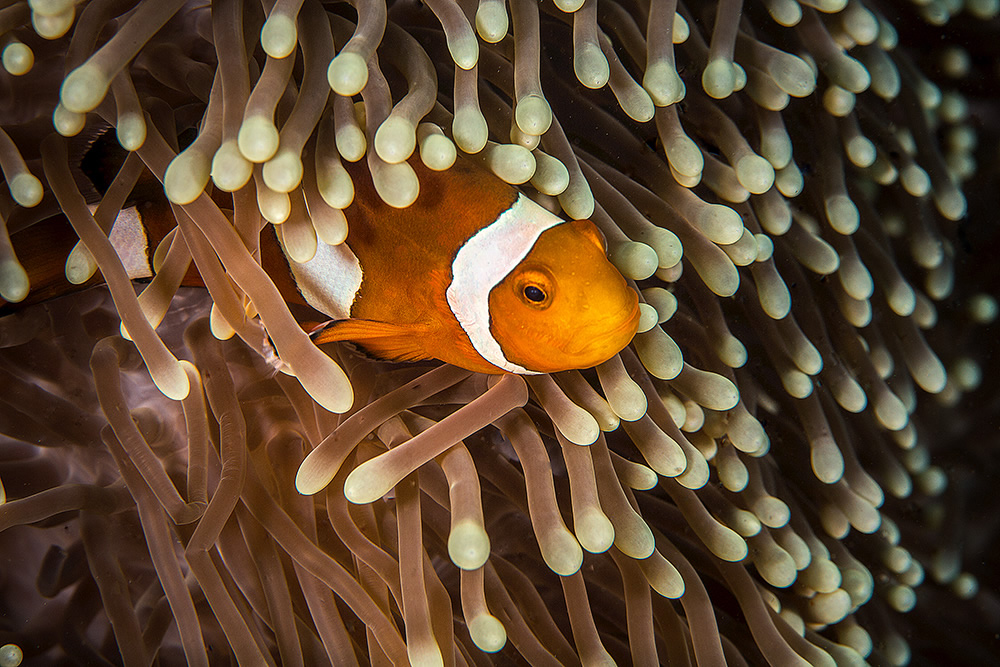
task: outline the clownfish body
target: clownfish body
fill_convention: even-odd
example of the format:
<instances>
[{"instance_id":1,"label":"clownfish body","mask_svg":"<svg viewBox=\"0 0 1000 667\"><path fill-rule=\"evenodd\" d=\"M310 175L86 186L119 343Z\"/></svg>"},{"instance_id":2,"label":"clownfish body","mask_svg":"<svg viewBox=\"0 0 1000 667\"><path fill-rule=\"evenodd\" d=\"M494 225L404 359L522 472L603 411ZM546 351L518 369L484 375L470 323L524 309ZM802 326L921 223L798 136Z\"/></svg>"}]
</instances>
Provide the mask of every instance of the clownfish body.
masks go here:
<instances>
[{"instance_id":1,"label":"clownfish body","mask_svg":"<svg viewBox=\"0 0 1000 667\"><path fill-rule=\"evenodd\" d=\"M356 200L345 212L349 232L345 245L320 247L315 257L304 263L288 262L298 288L308 305L334 318L313 335L316 342L353 341L377 357L394 360L438 359L478 372L544 373L591 367L608 359L628 344L638 327L638 297L606 257L601 234L590 221L564 221L497 178L464 160L444 172L433 172L415 164L421 186L420 196L409 208L395 209L381 202L365 170L355 174Z\"/></svg>"},{"instance_id":2,"label":"clownfish body","mask_svg":"<svg viewBox=\"0 0 1000 667\"><path fill-rule=\"evenodd\" d=\"M411 206L399 210L382 202L363 163L348 166L355 185L355 199L345 211L349 232L345 243L333 247L320 241L315 256L303 264L287 258L273 229L266 226L259 238L262 265L302 322L332 318L313 332L314 342L352 341L374 356L388 360L409 361L433 358L482 373L543 373L591 367L610 358L628 344L638 327L638 297L606 257L602 236L590 221L564 221L470 161L460 160L446 172L433 172L414 160L421 193ZM108 235L132 280L147 280L153 276L152 252L177 224L159 183L147 171L130 197L136 204L121 211ZM78 239L66 220L58 216L12 234L12 244L28 274L32 290L19 306L59 296L100 282L99 274L82 285L70 285L64 273L65 258ZM124 156L110 132L98 136L80 164L95 162L100 169L80 170L100 190L109 183ZM181 284L204 285L193 264Z\"/></svg>"}]
</instances>

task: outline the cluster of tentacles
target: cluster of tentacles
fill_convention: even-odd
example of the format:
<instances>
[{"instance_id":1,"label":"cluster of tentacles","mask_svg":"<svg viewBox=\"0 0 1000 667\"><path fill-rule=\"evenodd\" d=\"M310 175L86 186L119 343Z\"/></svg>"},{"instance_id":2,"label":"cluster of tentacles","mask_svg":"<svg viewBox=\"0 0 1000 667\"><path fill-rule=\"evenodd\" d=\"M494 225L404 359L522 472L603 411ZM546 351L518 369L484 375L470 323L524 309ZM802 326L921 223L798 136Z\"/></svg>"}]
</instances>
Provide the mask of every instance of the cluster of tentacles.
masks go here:
<instances>
[{"instance_id":1,"label":"cluster of tentacles","mask_svg":"<svg viewBox=\"0 0 1000 667\"><path fill-rule=\"evenodd\" d=\"M1000 619L996 574L985 563L998 541L990 490L997 469L996 280L988 199L966 198L964 184L995 180L997 139L996 0L885 2L853 0L624 0L298 1L24 0L0 3L0 168L0 296L8 302L0 333L0 665L122 662L131 664L578 664L819 665L987 663ZM370 359L346 344L319 350L305 335L259 262L260 230L273 224L291 261L308 261L321 243L343 243L354 189L343 162L364 161L383 200L405 208L420 191L410 160L445 171L461 152L566 218L593 219L606 237L610 259L641 293L642 322L632 345L598 368L543 376L487 376L433 363L391 364ZM146 169L163 184L177 227L154 252L155 277L137 293L107 235ZM81 240L63 260L67 282L82 286L99 274L108 287L17 310L31 289L25 241L55 217L65 217ZM77 168L81 141L103 123L130 154L96 196ZM194 266L208 290L178 287Z\"/></svg>"}]
</instances>

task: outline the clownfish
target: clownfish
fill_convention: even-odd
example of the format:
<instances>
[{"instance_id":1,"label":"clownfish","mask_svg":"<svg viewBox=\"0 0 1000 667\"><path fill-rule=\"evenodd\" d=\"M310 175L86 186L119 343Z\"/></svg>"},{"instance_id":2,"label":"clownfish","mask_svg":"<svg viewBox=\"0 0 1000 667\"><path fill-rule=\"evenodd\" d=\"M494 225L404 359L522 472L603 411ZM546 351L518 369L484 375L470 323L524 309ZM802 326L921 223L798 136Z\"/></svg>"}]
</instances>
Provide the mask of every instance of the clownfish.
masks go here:
<instances>
[{"instance_id":1,"label":"clownfish","mask_svg":"<svg viewBox=\"0 0 1000 667\"><path fill-rule=\"evenodd\" d=\"M288 262L298 289L309 305L333 318L313 335L314 342L352 341L379 358L406 361L434 358L477 372L544 373L592 367L609 359L627 345L637 331L639 317L638 296L608 259L602 235L590 220L565 221L493 175L464 159L444 172L434 172L413 161L422 188L415 202L403 210L390 207L376 193L366 170L353 169L356 193L354 203L344 211L349 229L345 244L321 247L308 263Z\"/></svg>"},{"instance_id":2,"label":"clownfish","mask_svg":"<svg viewBox=\"0 0 1000 667\"><path fill-rule=\"evenodd\" d=\"M270 224L260 234L262 265L317 344L349 340L376 358L397 361L436 359L477 372L532 374L592 367L612 357L629 343L639 326L638 296L608 259L602 235L590 220L563 220L506 183L467 160L460 159L448 170L436 173L413 161L421 186L416 202L402 210L383 203L364 165L347 165L355 184L355 199L344 212L349 227L346 242L335 247L319 241L316 254L303 264L287 258ZM134 281L152 278L152 251L176 223L161 189L146 176L131 198L138 203L121 211L108 236ZM12 235L13 248L29 273L32 289L26 303L50 298L83 287L68 285L61 267L76 238L65 219L61 225L48 221ZM182 285L202 284L193 266ZM84 285L99 283L99 275ZM330 318L319 326L310 323Z\"/></svg>"}]
</instances>

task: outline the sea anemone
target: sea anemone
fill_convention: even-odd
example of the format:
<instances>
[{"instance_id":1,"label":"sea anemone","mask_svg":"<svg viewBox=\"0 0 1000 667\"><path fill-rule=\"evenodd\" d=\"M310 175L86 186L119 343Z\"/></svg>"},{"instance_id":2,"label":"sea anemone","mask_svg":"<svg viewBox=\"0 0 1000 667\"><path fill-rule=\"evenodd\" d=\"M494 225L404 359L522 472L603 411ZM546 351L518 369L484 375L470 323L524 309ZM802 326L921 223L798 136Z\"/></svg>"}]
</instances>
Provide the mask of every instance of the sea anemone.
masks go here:
<instances>
[{"instance_id":1,"label":"sea anemone","mask_svg":"<svg viewBox=\"0 0 1000 667\"><path fill-rule=\"evenodd\" d=\"M966 199L961 186L996 178L996 0L889 2L850 0L677 1L529 0L188 3L173 0L35 0L3 4L0 112L0 292L10 312L0 323L0 665L41 664L510 664L884 665L989 663L999 629L996 513L969 514L977 502L995 508L997 388L993 322L998 310L988 199ZM345 161L364 164L384 202L403 209L419 195L415 163L446 171L461 153L552 210L599 225L613 263L641 293L641 329L629 347L597 368L538 376L487 376L432 362L397 364L374 360L348 344L314 346L260 262L259 235L271 224L292 261L307 261L321 243L343 243L354 189ZM107 235L120 211L166 194L171 232L153 241L152 276L138 293ZM80 167L110 129L126 156L104 184ZM68 221L77 237L64 249L50 245L51 229ZM38 304L15 306L96 282L108 285ZM193 266L208 290L179 287ZM137 187L147 169L162 185Z\"/></svg>"}]
</instances>

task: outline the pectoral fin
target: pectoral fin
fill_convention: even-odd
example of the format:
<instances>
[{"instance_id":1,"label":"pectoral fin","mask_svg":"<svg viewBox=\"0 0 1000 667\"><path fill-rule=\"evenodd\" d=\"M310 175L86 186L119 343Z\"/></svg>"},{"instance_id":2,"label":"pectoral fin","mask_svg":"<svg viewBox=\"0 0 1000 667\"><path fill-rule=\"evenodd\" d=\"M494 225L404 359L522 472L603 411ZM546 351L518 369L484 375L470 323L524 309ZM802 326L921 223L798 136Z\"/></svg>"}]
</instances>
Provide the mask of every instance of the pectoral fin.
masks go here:
<instances>
[{"instance_id":1,"label":"pectoral fin","mask_svg":"<svg viewBox=\"0 0 1000 667\"><path fill-rule=\"evenodd\" d=\"M400 361L413 361L431 358L422 343L430 333L430 326L421 324L394 324L372 320L354 319L329 321L310 334L313 340L317 344L339 341L348 341L355 342L374 355L387 360Z\"/></svg>"}]
</instances>

